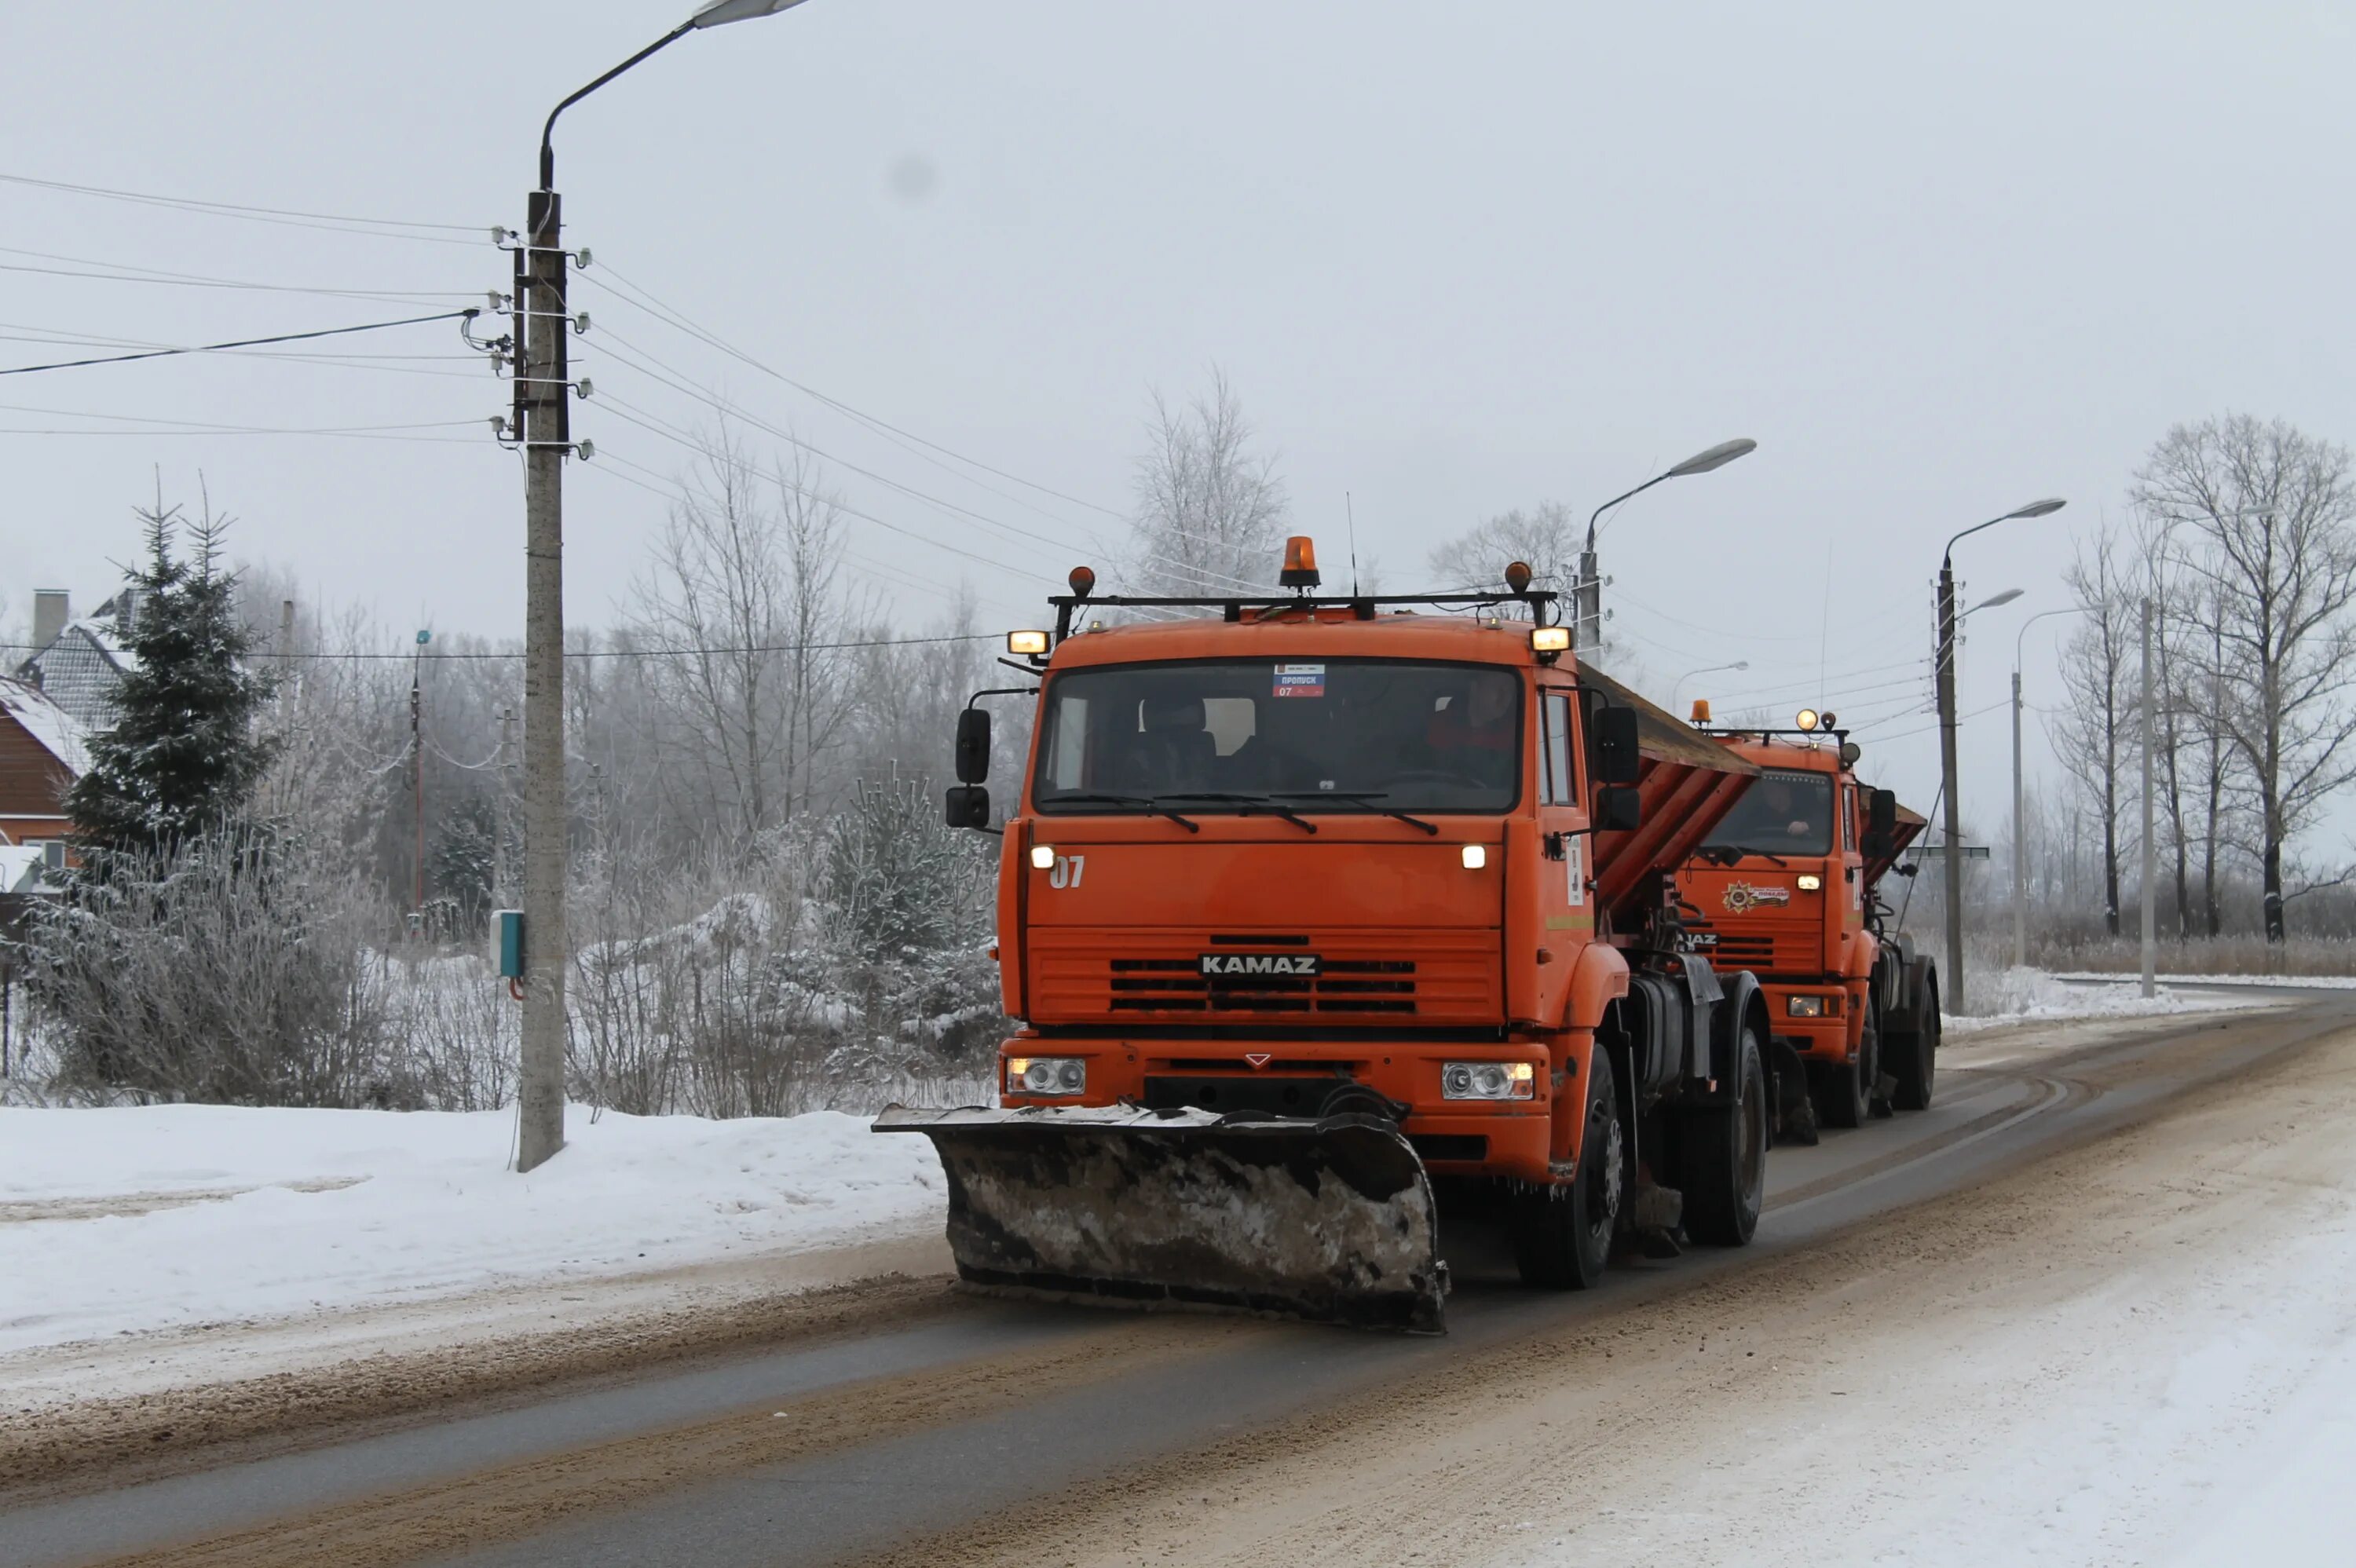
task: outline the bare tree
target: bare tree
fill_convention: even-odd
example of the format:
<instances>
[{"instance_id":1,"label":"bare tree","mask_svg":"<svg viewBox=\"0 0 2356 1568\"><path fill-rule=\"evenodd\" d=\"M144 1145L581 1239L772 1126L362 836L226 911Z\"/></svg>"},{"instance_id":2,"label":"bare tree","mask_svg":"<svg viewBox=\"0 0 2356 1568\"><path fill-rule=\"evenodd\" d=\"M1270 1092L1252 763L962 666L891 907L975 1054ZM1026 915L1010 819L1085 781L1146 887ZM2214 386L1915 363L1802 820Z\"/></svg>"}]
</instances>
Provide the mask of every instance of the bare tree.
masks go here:
<instances>
[{"instance_id":1,"label":"bare tree","mask_svg":"<svg viewBox=\"0 0 2356 1568\"><path fill-rule=\"evenodd\" d=\"M748 837L772 825L781 805L776 790L787 752L790 687L784 657L771 644L789 617L795 576L781 547L776 518L760 505L761 475L734 433L724 426L707 438L701 457L655 548L655 561L635 589L630 631L635 644L648 654L648 674L678 720L665 730L678 763L692 772L708 817Z\"/></svg>"},{"instance_id":2,"label":"bare tree","mask_svg":"<svg viewBox=\"0 0 2356 1568\"><path fill-rule=\"evenodd\" d=\"M2105 931L2119 933L2121 830L2120 771L2136 700L2129 688L2138 658L2139 616L2117 530L2106 523L2090 546L2083 543L2063 576L2083 613L2062 649L2062 666L2069 699L2052 729L2052 739L2065 766L2086 793L2101 833Z\"/></svg>"},{"instance_id":3,"label":"bare tree","mask_svg":"<svg viewBox=\"0 0 2356 1568\"><path fill-rule=\"evenodd\" d=\"M2301 432L2285 421L2232 415L2170 430L2138 470L2134 494L2138 506L2172 532L2174 559L2212 585L2219 644L2220 717L2254 795L2266 937L2282 942L2285 845L2314 819L2324 799L2356 775L2356 707L2349 689L2355 680L2356 507L2347 449Z\"/></svg>"},{"instance_id":4,"label":"bare tree","mask_svg":"<svg viewBox=\"0 0 2356 1568\"><path fill-rule=\"evenodd\" d=\"M1289 503L1272 455L1254 451L1254 432L1227 377L1215 368L1210 391L1180 409L1155 393L1147 451L1137 464L1138 514L1132 524L1130 577L1150 594L1204 596L1272 587Z\"/></svg>"},{"instance_id":5,"label":"bare tree","mask_svg":"<svg viewBox=\"0 0 2356 1568\"><path fill-rule=\"evenodd\" d=\"M1504 569L1510 561L1520 560L1531 566L1537 583L1562 591L1574 580L1582 524L1564 503L1548 500L1527 511L1516 508L1493 517L1430 551L1430 565L1434 582L1448 589L1505 591Z\"/></svg>"}]
</instances>

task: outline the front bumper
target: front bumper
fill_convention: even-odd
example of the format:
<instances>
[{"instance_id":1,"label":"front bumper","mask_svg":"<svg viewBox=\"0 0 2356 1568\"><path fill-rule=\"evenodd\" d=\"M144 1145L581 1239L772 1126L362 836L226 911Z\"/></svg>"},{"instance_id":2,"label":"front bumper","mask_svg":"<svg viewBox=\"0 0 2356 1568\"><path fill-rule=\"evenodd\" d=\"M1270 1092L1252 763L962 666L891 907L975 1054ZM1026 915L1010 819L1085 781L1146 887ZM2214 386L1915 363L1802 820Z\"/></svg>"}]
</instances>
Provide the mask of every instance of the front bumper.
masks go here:
<instances>
[{"instance_id":1,"label":"front bumper","mask_svg":"<svg viewBox=\"0 0 2356 1568\"><path fill-rule=\"evenodd\" d=\"M1027 1033L1001 1046L996 1081L1003 1091L1008 1056L1077 1057L1087 1063L1086 1090L1073 1096L999 1095L1002 1107L1121 1104L1307 1117L1372 1108L1370 1095L1405 1108L1399 1128L1435 1174L1507 1176L1537 1183L1548 1180L1555 1072L1560 1065L1539 1042L1338 1041L1040 1038ZM1537 1065L1534 1098L1505 1101L1447 1100L1440 1086L1442 1063L1450 1061L1530 1062Z\"/></svg>"}]
</instances>

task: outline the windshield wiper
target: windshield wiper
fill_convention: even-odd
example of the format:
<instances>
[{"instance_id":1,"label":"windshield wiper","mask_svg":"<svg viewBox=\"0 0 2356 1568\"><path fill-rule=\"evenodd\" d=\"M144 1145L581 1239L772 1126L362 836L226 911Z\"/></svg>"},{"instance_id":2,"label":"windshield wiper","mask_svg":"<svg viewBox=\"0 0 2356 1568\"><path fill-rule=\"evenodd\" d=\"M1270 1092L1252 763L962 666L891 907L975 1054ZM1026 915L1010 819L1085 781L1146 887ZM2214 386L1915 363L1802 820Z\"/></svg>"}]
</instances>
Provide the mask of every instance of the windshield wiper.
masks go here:
<instances>
[{"instance_id":1,"label":"windshield wiper","mask_svg":"<svg viewBox=\"0 0 2356 1568\"><path fill-rule=\"evenodd\" d=\"M1435 836L1440 832L1436 826L1396 808L1376 804L1387 798L1387 793L1377 791L1306 791L1301 792L1274 792L1275 798L1312 800L1326 799L1349 801L1371 806L1376 813L1390 817Z\"/></svg>"},{"instance_id":2,"label":"windshield wiper","mask_svg":"<svg viewBox=\"0 0 2356 1568\"><path fill-rule=\"evenodd\" d=\"M1704 856L1729 867L1742 858L1752 856L1767 859L1781 868L1788 865L1788 861L1775 852L1761 848L1746 846L1713 846L1702 851Z\"/></svg>"},{"instance_id":3,"label":"windshield wiper","mask_svg":"<svg viewBox=\"0 0 2356 1568\"><path fill-rule=\"evenodd\" d=\"M1256 807L1288 820L1312 835L1319 831L1315 824L1269 795L1226 792L1175 792L1170 798L1237 805L1248 807ZM1243 815L1252 814L1248 809Z\"/></svg>"},{"instance_id":4,"label":"windshield wiper","mask_svg":"<svg viewBox=\"0 0 2356 1568\"><path fill-rule=\"evenodd\" d=\"M1174 822L1191 832L1200 832L1199 825L1176 812L1160 805L1157 797L1103 793L1072 793L1055 795L1045 799L1041 804L1059 804L1070 802L1142 806L1151 815L1158 815Z\"/></svg>"}]
</instances>

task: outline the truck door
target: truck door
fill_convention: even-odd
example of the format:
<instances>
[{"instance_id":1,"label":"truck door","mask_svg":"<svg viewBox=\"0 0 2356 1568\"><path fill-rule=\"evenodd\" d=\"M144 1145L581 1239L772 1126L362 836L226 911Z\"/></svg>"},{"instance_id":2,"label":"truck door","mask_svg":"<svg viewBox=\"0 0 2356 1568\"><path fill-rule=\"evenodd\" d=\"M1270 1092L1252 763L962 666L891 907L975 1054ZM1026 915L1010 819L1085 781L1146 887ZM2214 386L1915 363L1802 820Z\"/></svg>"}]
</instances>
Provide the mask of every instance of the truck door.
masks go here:
<instances>
[{"instance_id":1,"label":"truck door","mask_svg":"<svg viewBox=\"0 0 2356 1568\"><path fill-rule=\"evenodd\" d=\"M1580 831L1587 827L1580 747L1575 743L1571 693L1541 688L1539 695L1538 827L1545 855L1540 869L1541 947L1549 957L1539 972L1540 1019L1558 1021L1565 1008L1571 969L1594 931L1592 891L1593 849L1591 838Z\"/></svg>"}]
</instances>

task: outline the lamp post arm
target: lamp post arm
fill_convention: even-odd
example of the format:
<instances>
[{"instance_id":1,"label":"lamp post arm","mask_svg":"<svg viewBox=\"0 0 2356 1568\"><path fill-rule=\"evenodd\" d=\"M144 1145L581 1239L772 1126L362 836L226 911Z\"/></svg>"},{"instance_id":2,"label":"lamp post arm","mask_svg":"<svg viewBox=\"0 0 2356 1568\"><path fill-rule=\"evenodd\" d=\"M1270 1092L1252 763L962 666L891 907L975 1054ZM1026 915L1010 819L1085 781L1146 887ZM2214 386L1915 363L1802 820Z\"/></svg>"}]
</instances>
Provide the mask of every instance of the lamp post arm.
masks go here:
<instances>
[{"instance_id":1,"label":"lamp post arm","mask_svg":"<svg viewBox=\"0 0 2356 1568\"><path fill-rule=\"evenodd\" d=\"M544 191L553 188L552 130L557 119L563 111L694 29L694 22L684 23L562 100L551 112L544 125L540 152L540 188Z\"/></svg>"},{"instance_id":2,"label":"lamp post arm","mask_svg":"<svg viewBox=\"0 0 2356 1568\"><path fill-rule=\"evenodd\" d=\"M1604 513L1674 475L1665 472L1597 507L1591 516L1586 536L1586 549L1590 553L1594 550L1598 522Z\"/></svg>"},{"instance_id":3,"label":"lamp post arm","mask_svg":"<svg viewBox=\"0 0 2356 1568\"><path fill-rule=\"evenodd\" d=\"M1943 560L1951 557L1954 545L1965 538L2008 519L2007 517L1997 517L1965 529L1951 538L1943 552Z\"/></svg>"}]
</instances>

